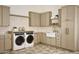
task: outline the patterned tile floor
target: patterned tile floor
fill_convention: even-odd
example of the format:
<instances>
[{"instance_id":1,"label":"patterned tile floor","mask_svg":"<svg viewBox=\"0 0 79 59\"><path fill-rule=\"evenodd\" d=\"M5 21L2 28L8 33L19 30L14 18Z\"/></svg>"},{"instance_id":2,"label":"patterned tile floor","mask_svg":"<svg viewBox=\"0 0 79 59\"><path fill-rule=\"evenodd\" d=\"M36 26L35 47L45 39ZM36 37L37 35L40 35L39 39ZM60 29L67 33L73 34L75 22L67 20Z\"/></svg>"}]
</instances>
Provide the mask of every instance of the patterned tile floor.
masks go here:
<instances>
[{"instance_id":1,"label":"patterned tile floor","mask_svg":"<svg viewBox=\"0 0 79 59\"><path fill-rule=\"evenodd\" d=\"M74 54L74 53L78 54L79 52L73 52L59 48L54 47L47 45L41 44L37 44L39 45L35 45L34 47L31 47L24 49L16 51L11 51L4 53L7 54Z\"/></svg>"}]
</instances>

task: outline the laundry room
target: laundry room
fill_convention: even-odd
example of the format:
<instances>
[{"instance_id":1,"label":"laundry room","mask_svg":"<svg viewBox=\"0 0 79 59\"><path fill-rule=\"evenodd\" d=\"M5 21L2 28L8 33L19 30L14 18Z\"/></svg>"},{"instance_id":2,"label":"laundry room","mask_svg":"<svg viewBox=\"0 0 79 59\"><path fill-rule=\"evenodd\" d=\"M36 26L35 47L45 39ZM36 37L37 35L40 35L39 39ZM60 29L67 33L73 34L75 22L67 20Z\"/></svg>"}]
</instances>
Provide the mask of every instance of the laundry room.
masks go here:
<instances>
[{"instance_id":1,"label":"laundry room","mask_svg":"<svg viewBox=\"0 0 79 59\"><path fill-rule=\"evenodd\" d=\"M79 10L78 12L79 6L69 5L0 5L0 14L1 12L0 17L0 53L3 54L56 54L54 53L62 54L79 53L79 42L78 37L79 39L78 34L79 34L78 30L79 22L78 20L79 16L78 18Z\"/></svg>"}]
</instances>

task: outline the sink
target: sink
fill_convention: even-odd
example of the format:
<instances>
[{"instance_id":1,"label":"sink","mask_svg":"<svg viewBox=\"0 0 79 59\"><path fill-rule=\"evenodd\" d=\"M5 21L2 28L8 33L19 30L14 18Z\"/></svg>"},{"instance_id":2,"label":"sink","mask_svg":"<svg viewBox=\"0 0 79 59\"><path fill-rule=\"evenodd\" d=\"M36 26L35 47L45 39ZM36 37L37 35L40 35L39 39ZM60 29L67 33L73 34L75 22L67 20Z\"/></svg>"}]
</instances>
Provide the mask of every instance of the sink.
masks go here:
<instances>
[{"instance_id":1,"label":"sink","mask_svg":"<svg viewBox=\"0 0 79 59\"><path fill-rule=\"evenodd\" d=\"M47 32L46 35L48 37L55 37L56 35L56 33L54 32Z\"/></svg>"}]
</instances>

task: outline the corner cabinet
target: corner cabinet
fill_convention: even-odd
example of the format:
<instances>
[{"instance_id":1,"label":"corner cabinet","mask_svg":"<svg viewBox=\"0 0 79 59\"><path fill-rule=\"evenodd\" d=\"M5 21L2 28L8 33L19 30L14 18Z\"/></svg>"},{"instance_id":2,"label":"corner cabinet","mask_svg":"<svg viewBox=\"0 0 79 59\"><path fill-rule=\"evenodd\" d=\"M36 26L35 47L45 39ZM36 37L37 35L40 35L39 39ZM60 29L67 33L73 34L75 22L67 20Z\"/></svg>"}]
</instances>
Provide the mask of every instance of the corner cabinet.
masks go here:
<instances>
[{"instance_id":1,"label":"corner cabinet","mask_svg":"<svg viewBox=\"0 0 79 59\"><path fill-rule=\"evenodd\" d=\"M35 12L29 12L29 17L30 15L29 22L29 26L34 26L39 27L40 25L40 14Z\"/></svg>"},{"instance_id":2,"label":"corner cabinet","mask_svg":"<svg viewBox=\"0 0 79 59\"><path fill-rule=\"evenodd\" d=\"M41 25L40 23L41 27L42 27L46 26L46 27L50 26L51 20L52 12L44 12L46 13L42 13L41 16L41 23L40 21Z\"/></svg>"},{"instance_id":3,"label":"corner cabinet","mask_svg":"<svg viewBox=\"0 0 79 59\"><path fill-rule=\"evenodd\" d=\"M50 25L51 15L52 17L52 12L39 13L33 12L29 12L29 26L38 27L48 27Z\"/></svg>"},{"instance_id":4,"label":"corner cabinet","mask_svg":"<svg viewBox=\"0 0 79 59\"><path fill-rule=\"evenodd\" d=\"M9 26L10 22L9 24L10 20L10 16L9 18L10 12L10 8L6 6L0 6L0 27L4 27Z\"/></svg>"},{"instance_id":5,"label":"corner cabinet","mask_svg":"<svg viewBox=\"0 0 79 59\"><path fill-rule=\"evenodd\" d=\"M79 41L78 43L79 39L79 35L78 37L79 33L79 7L77 6L65 6L60 9L62 9L61 16L61 28L62 38L61 43L62 41L61 47L64 48L69 49L74 51L78 50L79 44L78 46Z\"/></svg>"}]
</instances>

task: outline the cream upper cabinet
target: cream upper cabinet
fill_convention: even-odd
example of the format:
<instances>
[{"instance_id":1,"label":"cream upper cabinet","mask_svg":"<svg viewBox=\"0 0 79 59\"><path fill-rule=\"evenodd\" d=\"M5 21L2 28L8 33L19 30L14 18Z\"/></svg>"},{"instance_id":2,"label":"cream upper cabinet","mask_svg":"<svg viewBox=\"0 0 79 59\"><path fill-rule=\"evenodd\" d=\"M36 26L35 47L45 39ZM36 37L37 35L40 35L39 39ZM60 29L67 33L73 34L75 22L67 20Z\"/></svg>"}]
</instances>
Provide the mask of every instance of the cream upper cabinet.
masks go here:
<instances>
[{"instance_id":1,"label":"cream upper cabinet","mask_svg":"<svg viewBox=\"0 0 79 59\"><path fill-rule=\"evenodd\" d=\"M44 12L46 13L42 13L41 16L41 25L42 27L47 26L51 25L50 24L52 13L50 12Z\"/></svg>"},{"instance_id":2,"label":"cream upper cabinet","mask_svg":"<svg viewBox=\"0 0 79 59\"><path fill-rule=\"evenodd\" d=\"M50 25L50 19L52 15L52 13L51 12L39 13L33 12L29 12L29 26L40 27L46 27Z\"/></svg>"},{"instance_id":3,"label":"cream upper cabinet","mask_svg":"<svg viewBox=\"0 0 79 59\"><path fill-rule=\"evenodd\" d=\"M0 26L2 26L2 19L1 21L2 17L2 7L0 5Z\"/></svg>"},{"instance_id":4,"label":"cream upper cabinet","mask_svg":"<svg viewBox=\"0 0 79 59\"><path fill-rule=\"evenodd\" d=\"M29 26L34 26L39 27L40 25L40 14L35 12L29 12L29 17L30 15L29 22Z\"/></svg>"},{"instance_id":5,"label":"cream upper cabinet","mask_svg":"<svg viewBox=\"0 0 79 59\"><path fill-rule=\"evenodd\" d=\"M9 18L10 14L10 10L9 7L4 6L3 9L3 26L9 26L10 22L10 16Z\"/></svg>"},{"instance_id":6,"label":"cream upper cabinet","mask_svg":"<svg viewBox=\"0 0 79 59\"><path fill-rule=\"evenodd\" d=\"M10 18L9 20L10 16L9 18L10 11L10 8L6 6L0 6L0 24L1 28L3 26L9 26L9 24Z\"/></svg>"}]
</instances>

